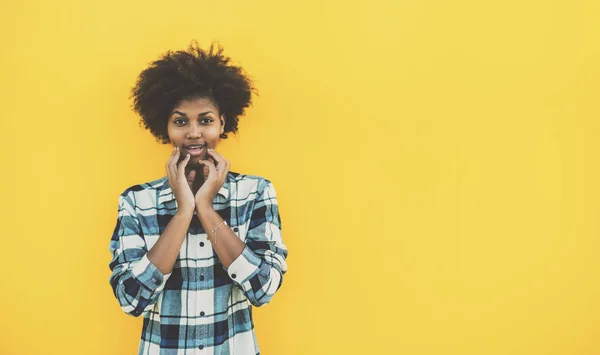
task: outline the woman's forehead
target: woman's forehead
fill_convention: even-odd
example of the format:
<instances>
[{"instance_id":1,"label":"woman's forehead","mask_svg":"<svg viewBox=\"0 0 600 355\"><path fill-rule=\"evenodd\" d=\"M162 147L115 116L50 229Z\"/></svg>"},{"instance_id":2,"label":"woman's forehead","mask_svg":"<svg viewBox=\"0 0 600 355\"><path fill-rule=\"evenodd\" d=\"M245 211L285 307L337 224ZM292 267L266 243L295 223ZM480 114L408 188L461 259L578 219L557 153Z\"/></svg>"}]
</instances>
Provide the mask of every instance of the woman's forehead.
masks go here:
<instances>
[{"instance_id":1,"label":"woman's forehead","mask_svg":"<svg viewBox=\"0 0 600 355\"><path fill-rule=\"evenodd\" d=\"M191 114L202 114L206 112L210 112L218 115L219 111L217 106L212 99L205 97L198 97L200 98L187 99L181 100L174 108L174 110L180 111Z\"/></svg>"}]
</instances>

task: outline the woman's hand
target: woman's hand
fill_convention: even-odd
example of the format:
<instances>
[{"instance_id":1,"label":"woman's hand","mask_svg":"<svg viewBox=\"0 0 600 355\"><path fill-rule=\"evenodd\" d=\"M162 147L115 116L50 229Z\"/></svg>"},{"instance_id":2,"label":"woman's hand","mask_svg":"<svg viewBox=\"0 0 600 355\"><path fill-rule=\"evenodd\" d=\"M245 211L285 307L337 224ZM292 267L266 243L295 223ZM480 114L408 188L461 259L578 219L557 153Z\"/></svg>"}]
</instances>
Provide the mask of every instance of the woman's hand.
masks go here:
<instances>
[{"instance_id":1,"label":"woman's hand","mask_svg":"<svg viewBox=\"0 0 600 355\"><path fill-rule=\"evenodd\" d=\"M196 208L200 210L208 208L212 208L213 201L216 195L224 183L230 168L230 162L218 153L212 149L208 149L207 154L216 162L216 166L210 159L204 160L199 160L198 162L208 167L208 175L200 188L195 195L195 200Z\"/></svg>"},{"instance_id":2,"label":"woman's hand","mask_svg":"<svg viewBox=\"0 0 600 355\"><path fill-rule=\"evenodd\" d=\"M189 154L177 165L180 155L180 151L177 146L170 157L166 166L167 173L170 186L177 202L178 211L189 212L193 213L195 204L194 195L191 189L188 181L185 175L185 168L190 159L190 155Z\"/></svg>"}]
</instances>

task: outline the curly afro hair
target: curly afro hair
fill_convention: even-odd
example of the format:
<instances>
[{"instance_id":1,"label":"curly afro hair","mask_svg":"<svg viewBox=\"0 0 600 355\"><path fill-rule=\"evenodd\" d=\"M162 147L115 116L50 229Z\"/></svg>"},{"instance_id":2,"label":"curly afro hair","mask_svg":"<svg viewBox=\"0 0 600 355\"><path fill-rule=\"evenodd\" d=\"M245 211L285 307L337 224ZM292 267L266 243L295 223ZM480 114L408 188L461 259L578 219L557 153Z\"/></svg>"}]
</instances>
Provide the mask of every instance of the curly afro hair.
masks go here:
<instances>
[{"instance_id":1,"label":"curly afro hair","mask_svg":"<svg viewBox=\"0 0 600 355\"><path fill-rule=\"evenodd\" d=\"M200 48L197 42L193 41L187 50L168 51L141 72L132 91L133 110L141 116L140 123L154 135L158 141L164 144L169 143L167 128L168 119L174 107L182 100L198 98L209 98L226 117L224 131L220 138L227 138L227 132L237 133L239 117L243 115L245 109L251 105L252 93L257 94L252 82L241 67L231 64L231 58L224 56L222 46L212 43L207 51Z\"/></svg>"}]
</instances>

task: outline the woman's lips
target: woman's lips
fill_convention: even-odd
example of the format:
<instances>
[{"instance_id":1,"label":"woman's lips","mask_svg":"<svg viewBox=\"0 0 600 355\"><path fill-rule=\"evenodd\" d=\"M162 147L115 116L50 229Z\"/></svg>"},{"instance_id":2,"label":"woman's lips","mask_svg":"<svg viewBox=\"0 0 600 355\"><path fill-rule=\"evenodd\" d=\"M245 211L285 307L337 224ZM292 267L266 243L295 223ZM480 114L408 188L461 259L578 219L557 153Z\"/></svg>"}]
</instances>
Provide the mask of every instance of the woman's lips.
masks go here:
<instances>
[{"instance_id":1,"label":"woman's lips","mask_svg":"<svg viewBox=\"0 0 600 355\"><path fill-rule=\"evenodd\" d=\"M185 151L187 151L190 155L191 156L200 156L206 149L206 145L205 145L200 148L196 148L184 147Z\"/></svg>"}]
</instances>

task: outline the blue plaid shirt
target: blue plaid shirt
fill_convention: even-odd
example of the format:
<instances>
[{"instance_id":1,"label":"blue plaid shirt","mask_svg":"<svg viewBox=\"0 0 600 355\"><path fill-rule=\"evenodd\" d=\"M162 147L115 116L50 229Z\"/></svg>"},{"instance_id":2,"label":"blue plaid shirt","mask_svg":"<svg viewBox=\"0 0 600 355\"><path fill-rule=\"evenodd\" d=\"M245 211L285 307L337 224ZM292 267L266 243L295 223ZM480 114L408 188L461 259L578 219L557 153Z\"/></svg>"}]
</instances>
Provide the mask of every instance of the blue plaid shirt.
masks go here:
<instances>
[{"instance_id":1,"label":"blue plaid shirt","mask_svg":"<svg viewBox=\"0 0 600 355\"><path fill-rule=\"evenodd\" d=\"M146 256L178 209L167 177L128 188L119 197L118 219L110 244L112 254L110 284L123 311L132 316L143 316L143 321L139 354L212 354L255 355L260 353L255 334L251 306L260 306L269 302L280 287L287 268L286 259L288 253L281 236L281 225L275 191L271 182L263 178L230 172L224 184L213 201L213 207L246 245L241 255L226 269L221 264L198 218L194 215L172 271L165 276Z\"/></svg>"}]
</instances>

